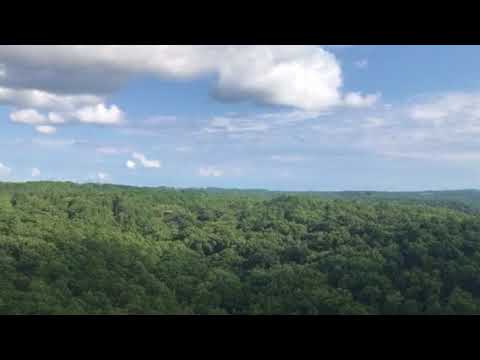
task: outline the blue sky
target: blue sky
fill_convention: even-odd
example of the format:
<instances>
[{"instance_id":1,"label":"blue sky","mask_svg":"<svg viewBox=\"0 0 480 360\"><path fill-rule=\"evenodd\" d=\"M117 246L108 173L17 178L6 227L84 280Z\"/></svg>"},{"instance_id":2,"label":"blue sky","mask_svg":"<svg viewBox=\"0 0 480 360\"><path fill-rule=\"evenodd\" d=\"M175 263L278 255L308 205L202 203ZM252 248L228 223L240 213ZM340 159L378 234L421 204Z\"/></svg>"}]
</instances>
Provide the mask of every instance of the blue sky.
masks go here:
<instances>
[{"instance_id":1,"label":"blue sky","mask_svg":"<svg viewBox=\"0 0 480 360\"><path fill-rule=\"evenodd\" d=\"M480 188L480 72L480 46L104 46L0 46L0 181L68 180L78 182L100 182L147 186L258 188L281 190L408 190Z\"/></svg>"}]
</instances>

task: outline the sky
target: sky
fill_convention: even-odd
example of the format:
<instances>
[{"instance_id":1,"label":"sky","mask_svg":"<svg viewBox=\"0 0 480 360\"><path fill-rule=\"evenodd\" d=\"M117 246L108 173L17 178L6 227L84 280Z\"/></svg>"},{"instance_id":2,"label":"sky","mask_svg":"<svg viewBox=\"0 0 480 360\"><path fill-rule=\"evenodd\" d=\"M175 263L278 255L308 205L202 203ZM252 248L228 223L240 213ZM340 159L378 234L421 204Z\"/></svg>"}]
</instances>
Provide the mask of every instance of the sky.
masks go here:
<instances>
[{"instance_id":1,"label":"sky","mask_svg":"<svg viewBox=\"0 0 480 360\"><path fill-rule=\"evenodd\" d=\"M35 181L44 180L109 183L143 186L248 188L279 190L314 191L361 190L400 191L480 188L480 46L349 46L345 45L271 46L222 45L210 46L50 46L0 46L0 181Z\"/></svg>"}]
</instances>

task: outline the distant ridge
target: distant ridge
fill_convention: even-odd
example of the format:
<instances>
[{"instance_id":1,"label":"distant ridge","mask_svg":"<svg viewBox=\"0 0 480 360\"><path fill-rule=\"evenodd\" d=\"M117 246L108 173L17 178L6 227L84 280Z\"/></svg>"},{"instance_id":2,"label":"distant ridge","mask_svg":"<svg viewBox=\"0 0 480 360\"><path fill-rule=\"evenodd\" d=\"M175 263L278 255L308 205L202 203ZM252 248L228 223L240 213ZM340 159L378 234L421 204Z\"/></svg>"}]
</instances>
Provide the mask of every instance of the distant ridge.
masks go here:
<instances>
[{"instance_id":1,"label":"distant ridge","mask_svg":"<svg viewBox=\"0 0 480 360\"><path fill-rule=\"evenodd\" d=\"M330 199L365 201L386 201L419 202L429 205L450 207L458 210L470 212L473 211L480 211L480 190L476 189L450 190L397 191L285 191L262 189L244 189L209 187L200 188L183 188L163 186L149 187L151 186L139 186L92 183L77 183L66 181L30 181L28 182L0 182L0 191L5 190L26 191L33 186L37 189L47 189L54 185L66 190L70 188L101 188L108 191L161 191L192 192L209 195L224 195L239 197L248 196L266 200L282 196L294 196Z\"/></svg>"}]
</instances>

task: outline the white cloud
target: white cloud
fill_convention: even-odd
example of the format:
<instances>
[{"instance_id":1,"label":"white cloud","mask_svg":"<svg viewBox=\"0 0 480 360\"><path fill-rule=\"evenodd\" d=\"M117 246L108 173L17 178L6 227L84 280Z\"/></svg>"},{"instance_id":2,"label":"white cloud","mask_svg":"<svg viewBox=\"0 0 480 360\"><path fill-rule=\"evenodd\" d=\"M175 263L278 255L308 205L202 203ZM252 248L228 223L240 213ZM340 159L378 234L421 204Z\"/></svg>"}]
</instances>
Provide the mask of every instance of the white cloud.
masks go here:
<instances>
[{"instance_id":1,"label":"white cloud","mask_svg":"<svg viewBox=\"0 0 480 360\"><path fill-rule=\"evenodd\" d=\"M346 93L344 100L344 104L347 106L357 108L371 107L372 106L379 100L380 96L380 94L372 94L366 95L364 96L357 92Z\"/></svg>"},{"instance_id":2,"label":"white cloud","mask_svg":"<svg viewBox=\"0 0 480 360\"><path fill-rule=\"evenodd\" d=\"M48 119L50 123L55 124L61 124L65 123L65 118L61 115L57 113L50 112L48 115Z\"/></svg>"},{"instance_id":3,"label":"white cloud","mask_svg":"<svg viewBox=\"0 0 480 360\"><path fill-rule=\"evenodd\" d=\"M74 117L78 119L80 122L85 123L107 125L112 125L121 123L123 119L123 112L116 106L112 104L109 108L102 104L98 104L94 106L85 107L78 110L74 113Z\"/></svg>"},{"instance_id":4,"label":"white cloud","mask_svg":"<svg viewBox=\"0 0 480 360\"><path fill-rule=\"evenodd\" d=\"M388 151L383 153L382 155L392 158L403 158L417 160L440 161L451 161L455 162L464 161L476 161L480 160L480 151L464 152L433 152L411 151L406 150L404 151Z\"/></svg>"},{"instance_id":5,"label":"white cloud","mask_svg":"<svg viewBox=\"0 0 480 360\"><path fill-rule=\"evenodd\" d=\"M202 167L198 169L198 175L204 177L220 177L224 175L224 171L213 166L205 166L207 167Z\"/></svg>"},{"instance_id":6,"label":"white cloud","mask_svg":"<svg viewBox=\"0 0 480 360\"><path fill-rule=\"evenodd\" d=\"M9 115L12 122L32 125L49 124L62 124L66 123L67 119L76 120L83 123L106 125L115 125L119 124L123 121L124 113L115 105L107 107L102 103L94 106L83 107L73 112L66 112L62 113L50 112L46 115L45 115L34 109L23 109L14 111Z\"/></svg>"},{"instance_id":7,"label":"white cloud","mask_svg":"<svg viewBox=\"0 0 480 360\"><path fill-rule=\"evenodd\" d=\"M386 109L382 107L372 110L365 110L365 121L338 118L333 121L315 125L311 127L318 134L315 138L317 143L341 153L350 152L354 153L365 152L390 158L402 158L414 161L426 161L459 162L468 163L480 160L480 148L478 140L480 133L480 93L447 93L418 97L404 105L396 105L395 108Z\"/></svg>"},{"instance_id":8,"label":"white cloud","mask_svg":"<svg viewBox=\"0 0 480 360\"><path fill-rule=\"evenodd\" d=\"M364 69L368 67L368 60L366 59L361 59L356 61L355 60L354 64L357 68L362 69Z\"/></svg>"},{"instance_id":9,"label":"white cloud","mask_svg":"<svg viewBox=\"0 0 480 360\"><path fill-rule=\"evenodd\" d=\"M126 163L127 168L131 169L135 169L136 168L136 164L135 162L131 160L127 160Z\"/></svg>"},{"instance_id":10,"label":"white cloud","mask_svg":"<svg viewBox=\"0 0 480 360\"><path fill-rule=\"evenodd\" d=\"M17 106L47 110L66 111L72 111L79 107L96 104L102 102L103 98L95 95L85 95L81 94L77 95L59 95L42 90L32 89L14 89L0 86L0 104L12 105Z\"/></svg>"},{"instance_id":11,"label":"white cloud","mask_svg":"<svg viewBox=\"0 0 480 360\"><path fill-rule=\"evenodd\" d=\"M0 163L0 176L6 176L10 175L11 171L11 169L2 163Z\"/></svg>"},{"instance_id":12,"label":"white cloud","mask_svg":"<svg viewBox=\"0 0 480 360\"><path fill-rule=\"evenodd\" d=\"M56 128L52 126L46 125L38 125L40 126L36 126L35 129L36 131L42 134L49 135L53 134L56 132Z\"/></svg>"},{"instance_id":13,"label":"white cloud","mask_svg":"<svg viewBox=\"0 0 480 360\"><path fill-rule=\"evenodd\" d=\"M415 120L422 121L431 122L438 125L449 121L453 121L462 123L471 122L475 122L480 120L480 93L450 93L433 96L410 106L409 111L410 117Z\"/></svg>"},{"instance_id":14,"label":"white cloud","mask_svg":"<svg viewBox=\"0 0 480 360\"><path fill-rule=\"evenodd\" d=\"M97 172L97 178L99 182L104 182L110 179L110 175L108 173L102 172Z\"/></svg>"},{"instance_id":15,"label":"white cloud","mask_svg":"<svg viewBox=\"0 0 480 360\"><path fill-rule=\"evenodd\" d=\"M204 129L205 132L212 133L222 132L231 133L256 132L263 132L269 129L269 125L264 122L247 119L236 118L220 117L215 117L209 120L209 126Z\"/></svg>"},{"instance_id":16,"label":"white cloud","mask_svg":"<svg viewBox=\"0 0 480 360\"><path fill-rule=\"evenodd\" d=\"M369 128L374 128L383 126L385 124L385 120L381 118L375 117L368 117L363 125L364 127Z\"/></svg>"},{"instance_id":17,"label":"white cloud","mask_svg":"<svg viewBox=\"0 0 480 360\"><path fill-rule=\"evenodd\" d=\"M217 94L220 99L237 100L252 98L259 102L276 105L291 106L307 110L315 110L324 109L338 104L340 100L340 89L342 84L341 69L334 55L318 47L310 46L238 46L226 49L226 61L219 64Z\"/></svg>"},{"instance_id":18,"label":"white cloud","mask_svg":"<svg viewBox=\"0 0 480 360\"><path fill-rule=\"evenodd\" d=\"M421 105L413 108L412 109L410 113L412 118L418 120L439 120L447 117L448 116L448 112L444 110L435 108L436 107L430 106Z\"/></svg>"},{"instance_id":19,"label":"white cloud","mask_svg":"<svg viewBox=\"0 0 480 360\"><path fill-rule=\"evenodd\" d=\"M148 160L145 156L144 154L138 153L137 154L136 152L132 154L132 157L137 160L141 163L143 167L148 168L160 168L161 166L161 162L158 160Z\"/></svg>"},{"instance_id":20,"label":"white cloud","mask_svg":"<svg viewBox=\"0 0 480 360\"><path fill-rule=\"evenodd\" d=\"M163 78L189 79L209 74L216 75L217 81L214 93L219 100L251 100L262 103L294 107L307 110L319 110L342 104L342 75L340 66L334 54L318 46L290 45L280 46L246 45L180 46L176 45L150 46L137 45L131 46L58 46L0 46L0 57L5 66L5 76L0 79L0 85L11 92L24 91L19 89L33 89L47 94L23 95L31 108L35 102L42 106L68 107L81 100L76 96L96 96L96 100L87 104L91 106L102 102L101 97L119 88L131 75L148 73ZM18 95L7 94L7 101L19 103ZM87 105L75 104L75 108Z\"/></svg>"},{"instance_id":21,"label":"white cloud","mask_svg":"<svg viewBox=\"0 0 480 360\"><path fill-rule=\"evenodd\" d=\"M302 121L315 119L322 116L330 115L332 113L326 112L311 111L293 110L295 111L283 112L271 113L261 114L260 118L271 121L275 124L280 124L297 123Z\"/></svg>"},{"instance_id":22,"label":"white cloud","mask_svg":"<svg viewBox=\"0 0 480 360\"><path fill-rule=\"evenodd\" d=\"M58 139L52 140L54 139L49 139L42 138L38 139L34 139L32 140L32 144L41 146L50 147L62 147L71 146L77 144L79 144L79 141L75 140Z\"/></svg>"},{"instance_id":23,"label":"white cloud","mask_svg":"<svg viewBox=\"0 0 480 360\"><path fill-rule=\"evenodd\" d=\"M33 177L37 177L41 175L41 171L37 168L32 168L31 175Z\"/></svg>"},{"instance_id":24,"label":"white cloud","mask_svg":"<svg viewBox=\"0 0 480 360\"><path fill-rule=\"evenodd\" d=\"M11 113L10 116L11 121L18 123L28 124L32 125L45 123L47 121L46 117L35 110L33 109L22 109L24 110L19 110Z\"/></svg>"}]
</instances>

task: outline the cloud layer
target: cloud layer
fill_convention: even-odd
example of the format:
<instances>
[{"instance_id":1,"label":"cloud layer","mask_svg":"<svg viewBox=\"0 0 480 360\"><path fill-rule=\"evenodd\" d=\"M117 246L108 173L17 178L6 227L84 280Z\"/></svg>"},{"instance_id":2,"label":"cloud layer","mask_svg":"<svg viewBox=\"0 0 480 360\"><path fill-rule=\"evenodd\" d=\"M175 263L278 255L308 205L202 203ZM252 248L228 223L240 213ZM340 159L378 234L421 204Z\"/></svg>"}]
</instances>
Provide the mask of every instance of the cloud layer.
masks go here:
<instances>
[{"instance_id":1,"label":"cloud layer","mask_svg":"<svg viewBox=\"0 0 480 360\"><path fill-rule=\"evenodd\" d=\"M153 46L69 46L58 45L54 46L0 46L0 58L3 64L0 80L0 102L22 107L44 108L66 111L73 111L78 108L97 105L104 101L105 96L120 88L130 77L142 74L152 74L161 79L193 79L212 73L217 80L212 93L217 99L225 101L251 100L260 103L293 107L309 110L319 110L340 105L351 105L351 101L343 101L341 68L334 54L318 46L203 46L197 45L189 46L161 45ZM372 102L365 99L366 104ZM357 99L355 103L363 101Z\"/></svg>"}]
</instances>

